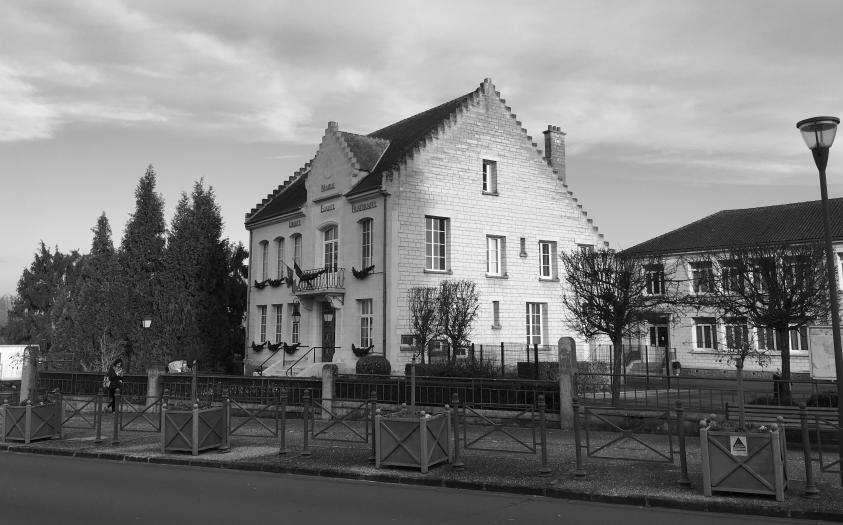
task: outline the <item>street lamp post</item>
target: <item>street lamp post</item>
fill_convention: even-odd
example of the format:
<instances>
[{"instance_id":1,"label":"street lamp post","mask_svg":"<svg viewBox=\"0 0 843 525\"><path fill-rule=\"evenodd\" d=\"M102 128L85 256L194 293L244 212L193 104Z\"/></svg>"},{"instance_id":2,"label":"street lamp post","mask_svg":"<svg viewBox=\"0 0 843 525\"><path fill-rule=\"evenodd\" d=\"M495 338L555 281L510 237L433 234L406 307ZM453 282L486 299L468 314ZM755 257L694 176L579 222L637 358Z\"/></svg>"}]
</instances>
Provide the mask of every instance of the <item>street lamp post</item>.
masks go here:
<instances>
[{"instance_id":1,"label":"street lamp post","mask_svg":"<svg viewBox=\"0 0 843 525\"><path fill-rule=\"evenodd\" d=\"M841 342L840 322L838 296L837 273L832 246L826 177L826 169L830 148L835 138L837 127L840 122L839 118L822 116L807 119L800 121L796 124L806 144L811 150L819 172L826 257L829 287L829 297L831 304L831 319L838 402L838 450L839 458L843 461L843 346ZM841 469L841 484L843 484L843 469Z\"/></svg>"}]
</instances>

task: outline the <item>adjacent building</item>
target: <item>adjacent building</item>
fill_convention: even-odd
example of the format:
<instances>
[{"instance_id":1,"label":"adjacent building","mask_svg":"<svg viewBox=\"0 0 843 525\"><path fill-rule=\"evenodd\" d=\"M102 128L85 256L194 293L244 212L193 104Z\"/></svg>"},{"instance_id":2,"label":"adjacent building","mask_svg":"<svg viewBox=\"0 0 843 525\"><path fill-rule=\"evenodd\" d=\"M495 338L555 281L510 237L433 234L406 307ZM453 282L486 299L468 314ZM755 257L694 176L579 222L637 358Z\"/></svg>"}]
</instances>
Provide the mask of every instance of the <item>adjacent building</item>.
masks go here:
<instances>
[{"instance_id":1,"label":"adjacent building","mask_svg":"<svg viewBox=\"0 0 843 525\"><path fill-rule=\"evenodd\" d=\"M821 242L824 236L821 201L810 201L755 208L724 210L629 248L627 252L664 258L664 267L644 268L652 275L650 291L658 294L666 279L679 283L687 294L704 294L712 282L727 282L727 278L706 278L713 272L728 272L727 263L713 266L693 261L705 259L699 255L724 253L733 248L791 245ZM758 350L763 350L771 356L768 371L774 371L781 366L780 350L768 327L749 326L739 319L726 322L709 312L688 309L678 314L652 313L642 330L640 339L627 341L630 346L649 349L640 355L661 369L666 354L683 369L722 369L731 367L718 356L717 347L735 339L745 339ZM811 341L807 327L791 329L788 340L792 373L809 372L809 356ZM843 258L843 198L829 200L832 240L837 259L837 284L843 283L843 268L839 263ZM759 364L747 361L746 370L760 370ZM666 276L665 271L674 273Z\"/></svg>"},{"instance_id":2,"label":"adjacent building","mask_svg":"<svg viewBox=\"0 0 843 525\"><path fill-rule=\"evenodd\" d=\"M565 166L565 134L555 125L544 131L544 151L540 150L488 78L474 91L366 135L341 130L339 124L330 121L313 159L246 214L245 226L250 233L251 264L246 361L266 374L284 374L295 361L332 361L352 370L360 348L387 355L394 370L402 370L412 355L407 291L416 286L435 286L443 279L469 279L476 282L480 293L480 308L472 339L489 343L505 341L555 345L560 336L576 336L564 325L561 298L564 292L557 256L560 250L608 246L567 185Z\"/></svg>"}]
</instances>

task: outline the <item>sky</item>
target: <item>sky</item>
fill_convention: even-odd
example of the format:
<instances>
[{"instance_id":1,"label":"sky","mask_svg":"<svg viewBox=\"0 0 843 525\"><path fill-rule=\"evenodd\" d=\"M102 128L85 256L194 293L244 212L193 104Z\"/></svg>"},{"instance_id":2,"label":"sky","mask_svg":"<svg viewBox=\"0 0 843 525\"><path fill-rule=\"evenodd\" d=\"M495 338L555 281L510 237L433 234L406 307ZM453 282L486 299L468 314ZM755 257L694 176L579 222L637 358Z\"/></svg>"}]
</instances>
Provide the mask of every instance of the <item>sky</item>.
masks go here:
<instances>
[{"instance_id":1,"label":"sky","mask_svg":"<svg viewBox=\"0 0 843 525\"><path fill-rule=\"evenodd\" d=\"M626 248L720 210L819 199L817 171L794 123L816 115L843 116L843 2L810 0L532 1L247 1L12 0L0 3L0 232L0 295L12 292L41 242L64 251L89 252L96 218L104 212L110 220L116 245L134 207L134 188L150 163L155 167L168 223L180 195L200 179L214 188L228 239L247 242L243 215L312 158L329 121L338 121L341 131L367 133L471 91L488 76L537 143L550 123L566 132L568 185L613 248ZM830 197L843 196L843 152L832 148L828 171Z\"/></svg>"}]
</instances>

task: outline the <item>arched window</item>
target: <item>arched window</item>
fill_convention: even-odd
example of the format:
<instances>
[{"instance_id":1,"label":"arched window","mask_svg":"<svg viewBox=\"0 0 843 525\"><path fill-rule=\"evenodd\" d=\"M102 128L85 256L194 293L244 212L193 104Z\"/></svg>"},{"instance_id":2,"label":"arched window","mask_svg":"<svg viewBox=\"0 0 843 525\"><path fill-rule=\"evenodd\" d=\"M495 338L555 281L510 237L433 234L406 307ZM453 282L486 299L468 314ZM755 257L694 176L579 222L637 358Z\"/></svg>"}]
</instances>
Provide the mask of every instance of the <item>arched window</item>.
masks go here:
<instances>
[{"instance_id":1,"label":"arched window","mask_svg":"<svg viewBox=\"0 0 843 525\"><path fill-rule=\"evenodd\" d=\"M337 271L338 265L339 244L337 226L328 226L323 232L323 249L324 259L323 257L324 266L328 271L333 272Z\"/></svg>"},{"instance_id":2,"label":"arched window","mask_svg":"<svg viewBox=\"0 0 843 525\"><path fill-rule=\"evenodd\" d=\"M285 272L284 251L284 237L278 237L275 239L276 251L276 278L279 279L285 276Z\"/></svg>"},{"instance_id":3,"label":"arched window","mask_svg":"<svg viewBox=\"0 0 843 525\"><path fill-rule=\"evenodd\" d=\"M361 229L361 265L363 269L367 268L373 264L373 219L364 219L360 221Z\"/></svg>"},{"instance_id":4,"label":"arched window","mask_svg":"<svg viewBox=\"0 0 843 525\"><path fill-rule=\"evenodd\" d=\"M268 262L268 241L265 240L260 242L261 254L261 267L260 278L259 280L263 281L268 278L267 274Z\"/></svg>"},{"instance_id":5,"label":"arched window","mask_svg":"<svg viewBox=\"0 0 843 525\"><path fill-rule=\"evenodd\" d=\"M301 234L292 234L291 239L293 243L293 262L297 265L301 266L302 248L302 238Z\"/></svg>"}]
</instances>

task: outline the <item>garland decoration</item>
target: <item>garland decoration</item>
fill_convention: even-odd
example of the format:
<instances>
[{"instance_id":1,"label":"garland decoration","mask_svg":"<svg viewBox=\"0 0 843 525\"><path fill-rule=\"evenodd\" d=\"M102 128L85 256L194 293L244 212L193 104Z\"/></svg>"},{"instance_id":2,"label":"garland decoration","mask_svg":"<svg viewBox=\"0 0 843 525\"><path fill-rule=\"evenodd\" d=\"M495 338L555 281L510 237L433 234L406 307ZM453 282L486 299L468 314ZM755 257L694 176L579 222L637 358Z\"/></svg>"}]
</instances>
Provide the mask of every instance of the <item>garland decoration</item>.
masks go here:
<instances>
[{"instance_id":1,"label":"garland decoration","mask_svg":"<svg viewBox=\"0 0 843 525\"><path fill-rule=\"evenodd\" d=\"M259 289L263 289L267 284L267 283L269 280L267 278L267 280L260 282L256 280L255 280L254 284L255 288Z\"/></svg>"},{"instance_id":2,"label":"garland decoration","mask_svg":"<svg viewBox=\"0 0 843 525\"><path fill-rule=\"evenodd\" d=\"M360 270L356 270L352 265L352 273L355 278L360 279L365 279L368 275L372 274L375 267L374 264Z\"/></svg>"},{"instance_id":3,"label":"garland decoration","mask_svg":"<svg viewBox=\"0 0 843 525\"><path fill-rule=\"evenodd\" d=\"M281 347L283 343L280 342L275 344L269 343L268 344L268 349L273 352L277 352L278 349L281 348Z\"/></svg>"},{"instance_id":4,"label":"garland decoration","mask_svg":"<svg viewBox=\"0 0 843 525\"><path fill-rule=\"evenodd\" d=\"M282 278L274 279L269 279L265 282L270 286L273 287L277 287L283 284L285 280L283 277Z\"/></svg>"},{"instance_id":5,"label":"garland decoration","mask_svg":"<svg viewBox=\"0 0 843 525\"><path fill-rule=\"evenodd\" d=\"M372 344L367 347L357 347L352 343L351 347L354 355L358 357L362 357L366 355L374 348L374 344Z\"/></svg>"},{"instance_id":6,"label":"garland decoration","mask_svg":"<svg viewBox=\"0 0 843 525\"><path fill-rule=\"evenodd\" d=\"M294 263L294 268L297 276L300 282L308 283L328 271L328 268L324 268L306 273L301 270L297 263Z\"/></svg>"},{"instance_id":7,"label":"garland decoration","mask_svg":"<svg viewBox=\"0 0 843 525\"><path fill-rule=\"evenodd\" d=\"M251 343L251 347L253 351L258 352L259 352L265 348L268 344L267 340L260 344L258 344L253 341Z\"/></svg>"},{"instance_id":8,"label":"garland decoration","mask_svg":"<svg viewBox=\"0 0 843 525\"><path fill-rule=\"evenodd\" d=\"M301 345L301 343L297 343L293 345L288 345L285 343L281 343L285 352L286 353L290 355L294 354Z\"/></svg>"}]
</instances>

